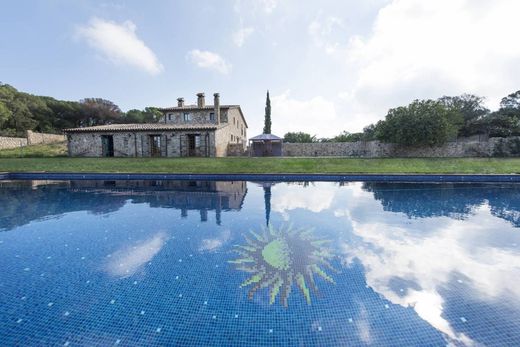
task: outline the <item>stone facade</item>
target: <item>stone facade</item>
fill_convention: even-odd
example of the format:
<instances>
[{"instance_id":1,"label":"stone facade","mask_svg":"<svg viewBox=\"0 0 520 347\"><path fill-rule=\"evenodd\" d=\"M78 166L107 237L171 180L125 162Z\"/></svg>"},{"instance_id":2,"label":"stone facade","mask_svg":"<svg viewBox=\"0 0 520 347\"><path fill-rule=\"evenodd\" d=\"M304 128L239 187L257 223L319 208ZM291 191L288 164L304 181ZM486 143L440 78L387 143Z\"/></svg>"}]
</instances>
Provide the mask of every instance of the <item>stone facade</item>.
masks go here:
<instances>
[{"instance_id":1,"label":"stone facade","mask_svg":"<svg viewBox=\"0 0 520 347\"><path fill-rule=\"evenodd\" d=\"M228 155L228 148L230 144L241 146L245 150L247 135L247 124L240 107L236 105L220 105L219 94L214 94L214 105L205 105L204 94L198 93L197 105L184 105L184 98L179 98L177 107L158 109L163 113L163 117L155 124L127 124L100 126L87 128L65 129L68 136L68 148L70 156L94 156L139 157L155 156L168 157L185 157L189 156L204 157L220 157ZM103 141L107 141L109 137L113 150L108 156L104 148ZM160 150L156 148L160 143Z\"/></svg>"},{"instance_id":2,"label":"stone facade","mask_svg":"<svg viewBox=\"0 0 520 347\"><path fill-rule=\"evenodd\" d=\"M27 132L27 144L29 145L40 144L46 144L62 142L66 141L66 136L64 135L51 134L34 132L29 130Z\"/></svg>"},{"instance_id":3,"label":"stone facade","mask_svg":"<svg viewBox=\"0 0 520 347\"><path fill-rule=\"evenodd\" d=\"M103 156L102 136L112 136L113 140L113 157L149 157L153 155L152 150L153 136L159 136L160 140L160 149L156 156L167 157L185 157L190 156L188 140L188 136L198 135L200 140L199 146L191 156L204 156L213 157L216 155L215 150L215 131L210 130L202 131L188 131L170 131L166 132L148 131L122 132L70 133L68 136L68 151L70 156L98 157Z\"/></svg>"},{"instance_id":4,"label":"stone facade","mask_svg":"<svg viewBox=\"0 0 520 347\"><path fill-rule=\"evenodd\" d=\"M227 155L228 156L247 156L248 154L247 149L241 144L228 144Z\"/></svg>"},{"instance_id":5,"label":"stone facade","mask_svg":"<svg viewBox=\"0 0 520 347\"><path fill-rule=\"evenodd\" d=\"M512 137L508 138L491 138L486 141L479 141L472 139L459 139L455 142L450 142L442 146L413 148L400 146L393 144L383 143L378 141L358 142L332 143L283 143L282 150L283 156L294 157L324 157L328 156L377 158L382 157L480 157L503 156L520 156L520 137Z\"/></svg>"},{"instance_id":6,"label":"stone facade","mask_svg":"<svg viewBox=\"0 0 520 347\"><path fill-rule=\"evenodd\" d=\"M230 109L227 113L227 117L228 121L227 124L221 124L221 126L216 134L216 152L218 157L226 156L228 152L228 145L242 145L245 151L247 135L246 131L247 127L244 123L240 116L239 110L235 109Z\"/></svg>"}]
</instances>

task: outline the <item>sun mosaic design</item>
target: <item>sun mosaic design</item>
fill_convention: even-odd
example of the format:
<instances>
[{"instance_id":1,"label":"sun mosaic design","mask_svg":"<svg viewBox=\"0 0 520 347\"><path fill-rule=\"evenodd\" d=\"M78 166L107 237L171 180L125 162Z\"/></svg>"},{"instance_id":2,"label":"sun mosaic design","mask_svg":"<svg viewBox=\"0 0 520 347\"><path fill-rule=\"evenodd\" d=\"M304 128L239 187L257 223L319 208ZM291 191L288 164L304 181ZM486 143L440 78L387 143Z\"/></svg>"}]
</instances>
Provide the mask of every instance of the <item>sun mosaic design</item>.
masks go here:
<instances>
[{"instance_id":1,"label":"sun mosaic design","mask_svg":"<svg viewBox=\"0 0 520 347\"><path fill-rule=\"evenodd\" d=\"M315 274L330 283L335 284L333 278L326 272L325 268L333 272L337 272L330 263L334 255L329 246L331 240L319 239L315 238L311 229L295 229L291 226L276 229L270 226L262 229L261 233L251 232L245 236L246 244L234 246L234 252L238 253L239 258L228 262L235 265L237 270L244 271L253 274L239 286L242 288L251 286L247 296L251 300L258 289L269 288L269 303L273 304L279 295L280 302L284 307L288 307L288 299L294 282L299 288L307 303L311 304L310 286L315 293L319 293L315 278Z\"/></svg>"}]
</instances>

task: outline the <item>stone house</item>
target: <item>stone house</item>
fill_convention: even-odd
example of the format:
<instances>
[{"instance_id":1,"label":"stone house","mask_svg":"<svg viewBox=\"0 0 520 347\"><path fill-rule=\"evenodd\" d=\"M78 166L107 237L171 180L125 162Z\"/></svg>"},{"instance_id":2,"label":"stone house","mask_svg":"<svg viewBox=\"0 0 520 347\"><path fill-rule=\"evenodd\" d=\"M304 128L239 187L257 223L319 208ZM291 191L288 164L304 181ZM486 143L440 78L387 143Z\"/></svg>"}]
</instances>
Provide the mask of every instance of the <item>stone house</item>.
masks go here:
<instances>
[{"instance_id":1,"label":"stone house","mask_svg":"<svg viewBox=\"0 0 520 347\"><path fill-rule=\"evenodd\" d=\"M214 93L214 105L206 105L204 93L197 93L197 105L184 105L184 98L177 98L178 103L176 107L162 108L158 109L164 114L157 123L135 124L114 124L80 128L64 129L67 136L69 156L106 157L222 157L228 155L228 148L242 146L245 150L247 135L247 123L239 105L221 105L219 94Z\"/></svg>"}]
</instances>

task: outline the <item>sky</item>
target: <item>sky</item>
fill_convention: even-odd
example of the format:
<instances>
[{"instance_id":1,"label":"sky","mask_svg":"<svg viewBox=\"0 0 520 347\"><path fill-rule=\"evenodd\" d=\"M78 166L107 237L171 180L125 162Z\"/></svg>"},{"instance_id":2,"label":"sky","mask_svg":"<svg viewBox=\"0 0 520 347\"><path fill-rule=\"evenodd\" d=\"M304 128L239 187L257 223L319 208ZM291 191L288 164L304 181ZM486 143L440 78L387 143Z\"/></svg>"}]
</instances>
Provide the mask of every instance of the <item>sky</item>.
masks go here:
<instances>
[{"instance_id":1,"label":"sky","mask_svg":"<svg viewBox=\"0 0 520 347\"><path fill-rule=\"evenodd\" d=\"M0 81L30 93L68 100L78 100L88 97L100 97L111 100L124 110L174 106L178 97L184 97L188 104L196 103L196 93L205 91L207 103L211 104L213 93L220 92L222 104L240 104L249 125L248 135L253 136L262 132L266 92L270 91L272 107L272 132L281 136L289 131L303 131L319 137L332 137L343 131L355 132L385 117L389 108L406 105L413 100L470 93L485 97L488 108L497 109L501 98L520 89L520 27L517 23L520 1L516 0L341 0L248 0L138 1L35 0L31 1L4 1L0 13Z\"/></svg>"}]
</instances>

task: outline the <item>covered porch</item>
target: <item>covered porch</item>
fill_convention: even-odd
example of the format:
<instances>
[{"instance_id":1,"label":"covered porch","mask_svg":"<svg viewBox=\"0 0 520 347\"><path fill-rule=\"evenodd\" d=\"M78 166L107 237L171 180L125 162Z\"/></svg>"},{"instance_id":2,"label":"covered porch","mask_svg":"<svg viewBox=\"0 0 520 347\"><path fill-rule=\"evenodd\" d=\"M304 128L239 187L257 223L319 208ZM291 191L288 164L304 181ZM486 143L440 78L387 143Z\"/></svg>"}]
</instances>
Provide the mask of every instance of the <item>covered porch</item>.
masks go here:
<instances>
[{"instance_id":1,"label":"covered porch","mask_svg":"<svg viewBox=\"0 0 520 347\"><path fill-rule=\"evenodd\" d=\"M249 152L250 156L258 157L281 156L282 154L282 145L283 139L275 135L271 134L262 134L249 139L249 146L250 150Z\"/></svg>"}]
</instances>

